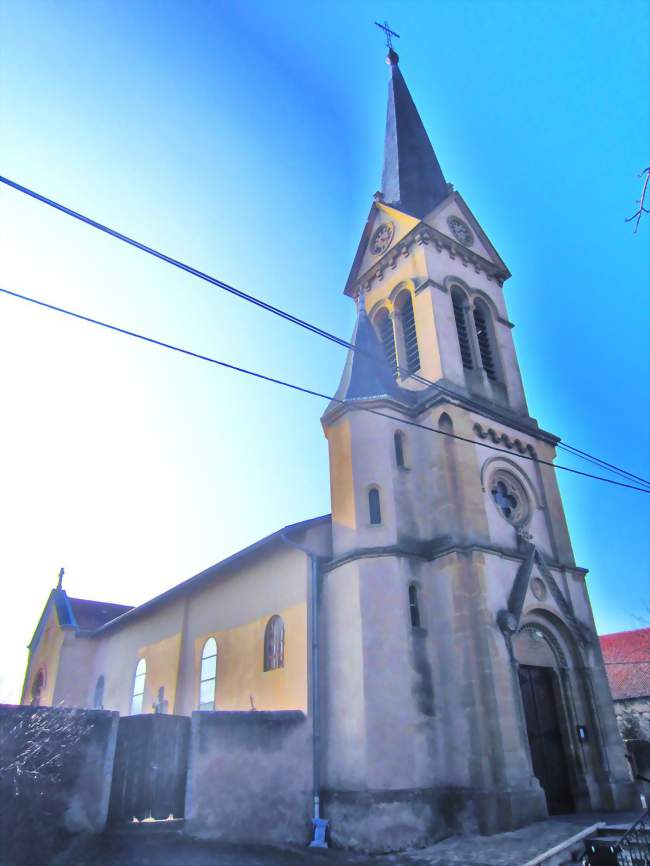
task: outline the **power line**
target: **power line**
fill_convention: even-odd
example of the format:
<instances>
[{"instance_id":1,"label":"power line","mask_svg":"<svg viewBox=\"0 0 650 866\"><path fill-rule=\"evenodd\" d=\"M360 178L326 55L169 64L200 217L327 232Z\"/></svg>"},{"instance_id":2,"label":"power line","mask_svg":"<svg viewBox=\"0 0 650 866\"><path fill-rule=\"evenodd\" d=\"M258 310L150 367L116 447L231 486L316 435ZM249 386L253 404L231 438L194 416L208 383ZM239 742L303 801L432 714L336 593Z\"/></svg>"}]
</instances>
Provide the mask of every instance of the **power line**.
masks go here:
<instances>
[{"instance_id":1,"label":"power line","mask_svg":"<svg viewBox=\"0 0 650 866\"><path fill-rule=\"evenodd\" d=\"M163 253L103 224L41 194L1 175L0 182L80 221L217 287L257 306L281 318L348 349L370 355L348 341L335 335L330 332L262 300L227 283ZM620 476L635 480L650 486L649 481L566 443L557 443L561 447L579 457L597 465ZM457 396L441 385L411 371L396 366L397 372L404 377L409 377L423 384L436 387L443 393L453 397Z\"/></svg>"},{"instance_id":2,"label":"power line","mask_svg":"<svg viewBox=\"0 0 650 866\"><path fill-rule=\"evenodd\" d=\"M115 325L94 318L5 288L0 288L0 292L6 295L130 337L200 360L208 362L220 367L284 387L297 392L327 400L345 406L345 400L274 377L236 365ZM477 441L420 423L365 406L357 405L360 410L410 426L511 456L511 451L481 441ZM585 477L649 494L650 490L586 472L521 453L520 458Z\"/></svg>"},{"instance_id":3,"label":"power line","mask_svg":"<svg viewBox=\"0 0 650 866\"><path fill-rule=\"evenodd\" d=\"M620 476L639 481L645 484L650 484L650 483L643 478L621 469L610 463L563 442L559 442L557 447L568 452L574 456L578 456L586 461L602 467Z\"/></svg>"}]
</instances>

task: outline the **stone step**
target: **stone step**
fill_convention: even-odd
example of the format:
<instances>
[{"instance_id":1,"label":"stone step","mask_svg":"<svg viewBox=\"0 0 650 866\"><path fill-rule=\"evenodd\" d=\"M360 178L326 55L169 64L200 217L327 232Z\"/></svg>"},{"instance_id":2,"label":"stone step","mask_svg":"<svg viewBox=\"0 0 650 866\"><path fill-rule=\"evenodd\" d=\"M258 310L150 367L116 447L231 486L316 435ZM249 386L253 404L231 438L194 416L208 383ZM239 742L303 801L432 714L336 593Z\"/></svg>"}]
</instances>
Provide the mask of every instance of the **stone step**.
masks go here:
<instances>
[{"instance_id":1,"label":"stone step","mask_svg":"<svg viewBox=\"0 0 650 866\"><path fill-rule=\"evenodd\" d=\"M578 863L585 852L585 840L595 835L604 824L600 822L587 827L532 859L526 862L523 866L565 866Z\"/></svg>"}]
</instances>

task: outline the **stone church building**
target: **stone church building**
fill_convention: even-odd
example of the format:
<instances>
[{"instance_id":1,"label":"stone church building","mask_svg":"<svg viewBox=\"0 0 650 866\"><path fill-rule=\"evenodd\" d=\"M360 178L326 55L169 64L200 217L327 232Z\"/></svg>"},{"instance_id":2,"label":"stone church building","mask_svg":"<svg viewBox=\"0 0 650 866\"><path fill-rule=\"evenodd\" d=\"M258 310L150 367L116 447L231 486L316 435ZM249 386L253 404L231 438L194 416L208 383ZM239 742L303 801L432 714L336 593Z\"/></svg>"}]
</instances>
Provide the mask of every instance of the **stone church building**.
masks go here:
<instances>
[{"instance_id":1,"label":"stone church building","mask_svg":"<svg viewBox=\"0 0 650 866\"><path fill-rule=\"evenodd\" d=\"M391 50L382 191L375 195L344 292L358 308L357 322L338 390L321 418L330 456L331 514L287 526L136 608L70 598L61 585L52 591L31 643L22 702L113 709L123 715L156 712L184 715L217 710L302 710L312 728L314 794L337 842L398 846L472 828L484 833L515 828L553 813L634 808L636 798L617 726L585 581L586 571L575 563L553 462L558 439L529 415L503 291L509 271L463 198L446 180L400 70L397 54Z\"/></svg>"}]
</instances>

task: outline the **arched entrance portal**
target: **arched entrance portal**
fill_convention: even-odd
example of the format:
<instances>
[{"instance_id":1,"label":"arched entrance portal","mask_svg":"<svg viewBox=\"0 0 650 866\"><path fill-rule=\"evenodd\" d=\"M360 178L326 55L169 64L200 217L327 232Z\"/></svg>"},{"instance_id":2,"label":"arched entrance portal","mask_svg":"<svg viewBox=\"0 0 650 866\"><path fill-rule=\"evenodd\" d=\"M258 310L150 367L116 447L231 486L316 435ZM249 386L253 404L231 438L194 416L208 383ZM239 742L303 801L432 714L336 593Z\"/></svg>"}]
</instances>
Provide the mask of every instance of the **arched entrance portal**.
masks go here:
<instances>
[{"instance_id":1,"label":"arched entrance portal","mask_svg":"<svg viewBox=\"0 0 650 866\"><path fill-rule=\"evenodd\" d=\"M545 793L549 814L562 814L575 810L566 740L570 730L565 714L562 686L558 672L560 660L557 656L559 648L552 648L549 634L537 625L531 624L522 627L513 642L518 663L519 681L533 771Z\"/></svg>"}]
</instances>

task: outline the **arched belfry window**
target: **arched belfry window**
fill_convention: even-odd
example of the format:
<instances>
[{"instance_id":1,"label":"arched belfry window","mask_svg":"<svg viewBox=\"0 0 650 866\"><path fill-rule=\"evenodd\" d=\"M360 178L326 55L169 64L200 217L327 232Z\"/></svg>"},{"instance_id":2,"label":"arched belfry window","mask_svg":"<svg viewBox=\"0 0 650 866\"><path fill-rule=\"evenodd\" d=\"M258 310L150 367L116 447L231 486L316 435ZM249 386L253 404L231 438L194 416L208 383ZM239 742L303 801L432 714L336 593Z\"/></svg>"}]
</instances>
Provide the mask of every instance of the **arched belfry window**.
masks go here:
<instances>
[{"instance_id":1,"label":"arched belfry window","mask_svg":"<svg viewBox=\"0 0 650 866\"><path fill-rule=\"evenodd\" d=\"M490 314L486 307L481 301L477 301L475 305L473 314L477 338L481 359L482 365L488 377L492 380L497 380L495 358L495 354L493 346L493 339L491 331L491 321Z\"/></svg>"},{"instance_id":2,"label":"arched belfry window","mask_svg":"<svg viewBox=\"0 0 650 866\"><path fill-rule=\"evenodd\" d=\"M143 712L143 706L146 675L146 661L142 657L138 662L135 673L132 695L131 708L131 715L139 714Z\"/></svg>"},{"instance_id":3,"label":"arched belfry window","mask_svg":"<svg viewBox=\"0 0 650 866\"><path fill-rule=\"evenodd\" d=\"M375 525L381 524L381 511L380 494L378 488L371 488L368 492L368 498L369 516L370 524Z\"/></svg>"},{"instance_id":4,"label":"arched belfry window","mask_svg":"<svg viewBox=\"0 0 650 866\"><path fill-rule=\"evenodd\" d=\"M420 361L417 338L415 318L412 297L410 291L405 291L400 294L395 307L399 310L399 316L403 342L406 368L410 374L420 369Z\"/></svg>"},{"instance_id":5,"label":"arched belfry window","mask_svg":"<svg viewBox=\"0 0 650 866\"><path fill-rule=\"evenodd\" d=\"M282 618L278 615L274 615L269 620L266 626L264 640L264 671L268 671L278 669L284 667L284 656L285 634L284 624Z\"/></svg>"},{"instance_id":6,"label":"arched belfry window","mask_svg":"<svg viewBox=\"0 0 650 866\"><path fill-rule=\"evenodd\" d=\"M404 434L397 430L394 434L394 444L396 465L401 468L406 468L405 445L405 441Z\"/></svg>"},{"instance_id":7,"label":"arched belfry window","mask_svg":"<svg viewBox=\"0 0 650 866\"><path fill-rule=\"evenodd\" d=\"M467 306L464 294L457 288L452 288L451 295L454 315L461 357L462 363L465 369L472 370L474 366L469 333L467 323Z\"/></svg>"},{"instance_id":8,"label":"arched belfry window","mask_svg":"<svg viewBox=\"0 0 650 866\"><path fill-rule=\"evenodd\" d=\"M199 710L214 710L215 706L217 667L217 657L218 653L216 640L210 636L206 641L203 647L201 660L199 690Z\"/></svg>"},{"instance_id":9,"label":"arched belfry window","mask_svg":"<svg viewBox=\"0 0 650 866\"><path fill-rule=\"evenodd\" d=\"M93 706L96 709L104 709L105 676L100 675L97 680L94 693Z\"/></svg>"},{"instance_id":10,"label":"arched belfry window","mask_svg":"<svg viewBox=\"0 0 650 866\"><path fill-rule=\"evenodd\" d=\"M420 616L418 594L417 586L414 584L410 584L408 589L409 601L410 620L412 628L420 628L421 623Z\"/></svg>"},{"instance_id":11,"label":"arched belfry window","mask_svg":"<svg viewBox=\"0 0 650 866\"><path fill-rule=\"evenodd\" d=\"M383 350L394 374L396 374L397 360L396 354L395 337L393 323L387 310L384 309L380 311L375 320Z\"/></svg>"}]
</instances>

